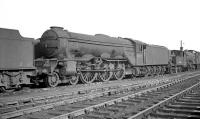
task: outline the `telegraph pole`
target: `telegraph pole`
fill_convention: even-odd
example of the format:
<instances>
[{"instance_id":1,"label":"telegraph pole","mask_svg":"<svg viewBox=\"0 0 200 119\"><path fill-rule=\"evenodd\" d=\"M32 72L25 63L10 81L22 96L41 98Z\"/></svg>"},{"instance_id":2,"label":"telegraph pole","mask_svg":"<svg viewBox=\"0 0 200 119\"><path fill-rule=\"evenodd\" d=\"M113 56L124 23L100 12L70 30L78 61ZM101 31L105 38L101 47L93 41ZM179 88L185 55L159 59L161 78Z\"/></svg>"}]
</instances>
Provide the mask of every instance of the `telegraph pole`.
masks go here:
<instances>
[{"instance_id":1,"label":"telegraph pole","mask_svg":"<svg viewBox=\"0 0 200 119\"><path fill-rule=\"evenodd\" d=\"M180 46L180 50L183 51L183 44L181 39Z\"/></svg>"}]
</instances>

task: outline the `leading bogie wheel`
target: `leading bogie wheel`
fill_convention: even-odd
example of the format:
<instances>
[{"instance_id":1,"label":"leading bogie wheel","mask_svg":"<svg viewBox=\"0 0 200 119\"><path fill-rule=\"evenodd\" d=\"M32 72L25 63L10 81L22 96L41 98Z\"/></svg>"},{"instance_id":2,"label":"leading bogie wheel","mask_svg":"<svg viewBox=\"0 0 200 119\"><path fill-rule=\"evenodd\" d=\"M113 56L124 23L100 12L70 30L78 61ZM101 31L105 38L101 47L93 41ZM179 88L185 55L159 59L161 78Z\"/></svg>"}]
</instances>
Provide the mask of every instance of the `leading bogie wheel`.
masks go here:
<instances>
[{"instance_id":1,"label":"leading bogie wheel","mask_svg":"<svg viewBox=\"0 0 200 119\"><path fill-rule=\"evenodd\" d=\"M69 82L71 85L76 85L78 83L79 79L79 75L75 76L72 76Z\"/></svg>"},{"instance_id":2,"label":"leading bogie wheel","mask_svg":"<svg viewBox=\"0 0 200 119\"><path fill-rule=\"evenodd\" d=\"M55 72L51 73L53 74L47 76L45 80L45 85L48 87L56 87L59 83L59 77L57 73Z\"/></svg>"}]
</instances>

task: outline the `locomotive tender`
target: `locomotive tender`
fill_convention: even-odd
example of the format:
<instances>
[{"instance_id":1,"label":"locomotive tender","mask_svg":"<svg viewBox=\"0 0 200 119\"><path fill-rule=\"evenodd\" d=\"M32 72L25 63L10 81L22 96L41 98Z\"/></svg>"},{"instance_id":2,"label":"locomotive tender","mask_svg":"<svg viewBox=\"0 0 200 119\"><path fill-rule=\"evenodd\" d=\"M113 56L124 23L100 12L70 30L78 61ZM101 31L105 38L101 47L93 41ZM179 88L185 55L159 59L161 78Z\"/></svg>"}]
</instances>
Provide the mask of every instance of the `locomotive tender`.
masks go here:
<instances>
[{"instance_id":1,"label":"locomotive tender","mask_svg":"<svg viewBox=\"0 0 200 119\"><path fill-rule=\"evenodd\" d=\"M0 89L3 90L10 88L20 87L21 84L31 84L30 79L26 76L28 75L32 75L32 73L35 69L34 65L33 64L34 56L33 51L34 53L33 43L33 39L31 38L26 38L21 36L18 30L4 29L0 28Z\"/></svg>"},{"instance_id":2,"label":"locomotive tender","mask_svg":"<svg viewBox=\"0 0 200 119\"><path fill-rule=\"evenodd\" d=\"M32 39L22 37L17 30L5 29L0 29L0 89L7 89L20 86L26 84L33 84L35 85L44 84L49 87L54 87L61 83L69 83L73 85L77 84L79 80L84 83L91 83L97 80L104 81L108 81L112 79L122 80L125 75L141 76L156 75L162 75L162 74L199 68L200 64L200 53L195 51L170 50L163 46L151 45L130 38L112 37L102 34L88 35L70 32L60 27L51 27L49 30L45 31L37 43Z\"/></svg>"}]
</instances>

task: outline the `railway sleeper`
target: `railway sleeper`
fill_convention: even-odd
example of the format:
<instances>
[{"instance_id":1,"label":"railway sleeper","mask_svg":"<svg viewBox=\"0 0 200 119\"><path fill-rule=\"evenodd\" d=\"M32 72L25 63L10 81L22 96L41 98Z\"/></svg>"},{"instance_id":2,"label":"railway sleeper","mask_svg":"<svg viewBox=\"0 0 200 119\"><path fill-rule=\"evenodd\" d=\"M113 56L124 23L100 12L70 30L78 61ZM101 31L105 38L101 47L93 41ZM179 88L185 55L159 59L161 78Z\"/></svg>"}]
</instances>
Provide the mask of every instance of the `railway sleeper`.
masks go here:
<instances>
[{"instance_id":1,"label":"railway sleeper","mask_svg":"<svg viewBox=\"0 0 200 119\"><path fill-rule=\"evenodd\" d=\"M124 109L130 106L124 104L121 102L118 103L114 105L109 106L109 107L117 109Z\"/></svg>"},{"instance_id":2,"label":"railway sleeper","mask_svg":"<svg viewBox=\"0 0 200 119\"><path fill-rule=\"evenodd\" d=\"M104 117L105 116L109 116L115 113L112 111L107 110L103 109L100 110L91 112L89 113L91 114L100 115Z\"/></svg>"},{"instance_id":3,"label":"railway sleeper","mask_svg":"<svg viewBox=\"0 0 200 119\"><path fill-rule=\"evenodd\" d=\"M129 97L127 101L126 99L127 102L134 103L141 103L143 101L139 100L135 100L134 98L130 97Z\"/></svg>"},{"instance_id":4,"label":"railway sleeper","mask_svg":"<svg viewBox=\"0 0 200 119\"><path fill-rule=\"evenodd\" d=\"M122 111L122 109L120 108L118 108L110 106L110 107L107 108L108 111L111 111L116 113Z\"/></svg>"},{"instance_id":5,"label":"railway sleeper","mask_svg":"<svg viewBox=\"0 0 200 119\"><path fill-rule=\"evenodd\" d=\"M161 109L158 109L159 112L174 113L181 114L196 115L199 115L200 117L200 110L196 110L186 109L180 109L166 108L165 107Z\"/></svg>"},{"instance_id":6,"label":"railway sleeper","mask_svg":"<svg viewBox=\"0 0 200 119\"><path fill-rule=\"evenodd\" d=\"M184 98L176 100L182 102L195 103L200 103L200 100L195 98L193 99L187 99Z\"/></svg>"},{"instance_id":7,"label":"railway sleeper","mask_svg":"<svg viewBox=\"0 0 200 119\"><path fill-rule=\"evenodd\" d=\"M17 105L12 105L4 106L0 108L0 114L1 114L14 111L23 109L35 106L35 103L31 102L26 102L28 103L21 104L21 103Z\"/></svg>"},{"instance_id":8,"label":"railway sleeper","mask_svg":"<svg viewBox=\"0 0 200 119\"><path fill-rule=\"evenodd\" d=\"M191 101L185 102L177 100L177 101L173 103L176 105L183 105L186 106L184 105L188 106L186 105L191 106L199 106L200 108L200 103Z\"/></svg>"},{"instance_id":9,"label":"railway sleeper","mask_svg":"<svg viewBox=\"0 0 200 119\"><path fill-rule=\"evenodd\" d=\"M58 116L63 114L68 113L71 111L69 110L49 110L47 114L50 115L54 116Z\"/></svg>"},{"instance_id":10,"label":"railway sleeper","mask_svg":"<svg viewBox=\"0 0 200 119\"><path fill-rule=\"evenodd\" d=\"M18 109L15 107L4 107L6 108L1 108L0 110L0 114L11 112L16 111Z\"/></svg>"},{"instance_id":11,"label":"railway sleeper","mask_svg":"<svg viewBox=\"0 0 200 119\"><path fill-rule=\"evenodd\" d=\"M76 104L74 105L72 104L68 107L73 110L74 109L81 109L87 107L87 105L80 104Z\"/></svg>"},{"instance_id":12,"label":"railway sleeper","mask_svg":"<svg viewBox=\"0 0 200 119\"><path fill-rule=\"evenodd\" d=\"M157 112L158 113L153 113L148 116L148 118L152 119L153 118L154 119L159 118L157 119L164 118L166 119L173 118L171 119L175 118L180 119L178 118L185 119L190 119L188 118L195 119L199 119L200 117L195 115L182 114L178 114L174 113L173 114L171 113Z\"/></svg>"},{"instance_id":13,"label":"railway sleeper","mask_svg":"<svg viewBox=\"0 0 200 119\"><path fill-rule=\"evenodd\" d=\"M195 100L200 100L200 97L194 97L196 96L192 97L194 96L187 97L189 96L185 97L184 98L184 99Z\"/></svg>"},{"instance_id":14,"label":"railway sleeper","mask_svg":"<svg viewBox=\"0 0 200 119\"><path fill-rule=\"evenodd\" d=\"M130 102L129 100L125 100L127 101L121 102L122 105L131 106L135 105L136 104L132 102L134 101Z\"/></svg>"},{"instance_id":15,"label":"railway sleeper","mask_svg":"<svg viewBox=\"0 0 200 119\"><path fill-rule=\"evenodd\" d=\"M86 115L86 118L89 119L102 119L104 117L102 115L90 114ZM82 117L80 115L80 119L82 119Z\"/></svg>"},{"instance_id":16,"label":"railway sleeper","mask_svg":"<svg viewBox=\"0 0 200 119\"><path fill-rule=\"evenodd\" d=\"M42 112L44 113L38 112L31 114L27 116L25 116L25 118L32 119L49 119L54 117L55 116Z\"/></svg>"},{"instance_id":17,"label":"railway sleeper","mask_svg":"<svg viewBox=\"0 0 200 119\"><path fill-rule=\"evenodd\" d=\"M187 108L188 106L188 108L192 107L190 108L195 107L200 108L200 103L190 103L180 102L175 102L177 101L173 102L169 105L171 106L171 105L179 107L177 106L185 106Z\"/></svg>"},{"instance_id":18,"label":"railway sleeper","mask_svg":"<svg viewBox=\"0 0 200 119\"><path fill-rule=\"evenodd\" d=\"M54 109L61 110L66 110L70 109L69 106L73 104L62 104L64 105L59 105L54 107Z\"/></svg>"}]
</instances>

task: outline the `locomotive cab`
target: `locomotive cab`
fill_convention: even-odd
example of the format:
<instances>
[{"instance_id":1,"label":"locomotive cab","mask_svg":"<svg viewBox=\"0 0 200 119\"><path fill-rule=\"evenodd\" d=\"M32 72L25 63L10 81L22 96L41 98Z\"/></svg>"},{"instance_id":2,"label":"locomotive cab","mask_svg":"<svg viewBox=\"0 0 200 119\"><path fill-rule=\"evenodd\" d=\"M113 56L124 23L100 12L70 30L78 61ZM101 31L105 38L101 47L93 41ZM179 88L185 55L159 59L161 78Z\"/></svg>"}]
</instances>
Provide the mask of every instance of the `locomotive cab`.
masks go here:
<instances>
[{"instance_id":1,"label":"locomotive cab","mask_svg":"<svg viewBox=\"0 0 200 119\"><path fill-rule=\"evenodd\" d=\"M185 57L184 59L185 55L184 52L179 50L171 50L172 62L173 65L185 65Z\"/></svg>"}]
</instances>

